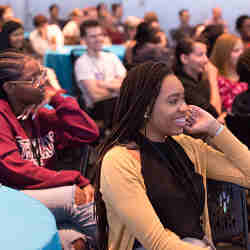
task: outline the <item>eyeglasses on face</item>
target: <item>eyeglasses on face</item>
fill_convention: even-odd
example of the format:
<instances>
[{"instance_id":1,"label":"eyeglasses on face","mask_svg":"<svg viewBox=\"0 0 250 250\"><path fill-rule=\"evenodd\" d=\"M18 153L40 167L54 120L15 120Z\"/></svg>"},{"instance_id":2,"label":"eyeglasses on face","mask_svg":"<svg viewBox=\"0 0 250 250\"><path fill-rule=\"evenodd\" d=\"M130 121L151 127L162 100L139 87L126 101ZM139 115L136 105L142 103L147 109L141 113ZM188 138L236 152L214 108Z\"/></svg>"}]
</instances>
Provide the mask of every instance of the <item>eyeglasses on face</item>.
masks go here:
<instances>
[{"instance_id":1,"label":"eyeglasses on face","mask_svg":"<svg viewBox=\"0 0 250 250\"><path fill-rule=\"evenodd\" d=\"M39 88L43 87L43 86L45 82L46 77L47 79L47 74L46 70L43 70L41 74L38 77L34 77L30 80L21 80L9 81L7 82L15 83L19 83L23 84L30 83L30 85L34 88Z\"/></svg>"}]
</instances>

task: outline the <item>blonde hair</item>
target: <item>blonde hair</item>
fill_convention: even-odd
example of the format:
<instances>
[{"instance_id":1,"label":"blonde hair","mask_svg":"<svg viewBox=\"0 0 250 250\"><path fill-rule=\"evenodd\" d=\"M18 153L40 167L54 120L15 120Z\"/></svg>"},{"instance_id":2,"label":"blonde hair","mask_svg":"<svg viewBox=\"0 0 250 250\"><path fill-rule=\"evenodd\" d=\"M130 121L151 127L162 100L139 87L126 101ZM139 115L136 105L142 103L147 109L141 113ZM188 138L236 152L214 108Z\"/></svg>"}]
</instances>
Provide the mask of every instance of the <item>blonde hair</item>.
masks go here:
<instances>
[{"instance_id":1,"label":"blonde hair","mask_svg":"<svg viewBox=\"0 0 250 250\"><path fill-rule=\"evenodd\" d=\"M231 55L232 52L236 44L240 39L240 38L235 35L226 33L227 34L223 34L217 38L210 57L210 61L216 66L219 72L222 76L227 76L229 72L229 66Z\"/></svg>"}]
</instances>

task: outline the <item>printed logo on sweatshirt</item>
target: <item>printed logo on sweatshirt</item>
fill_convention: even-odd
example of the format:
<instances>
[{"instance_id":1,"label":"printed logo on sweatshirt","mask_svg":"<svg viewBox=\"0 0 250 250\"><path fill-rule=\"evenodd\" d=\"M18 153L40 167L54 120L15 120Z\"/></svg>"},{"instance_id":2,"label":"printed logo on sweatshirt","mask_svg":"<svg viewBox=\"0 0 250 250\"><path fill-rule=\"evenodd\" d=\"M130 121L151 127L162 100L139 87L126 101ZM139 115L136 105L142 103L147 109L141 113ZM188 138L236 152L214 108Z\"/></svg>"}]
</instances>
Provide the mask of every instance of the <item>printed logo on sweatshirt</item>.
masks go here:
<instances>
[{"instance_id":1,"label":"printed logo on sweatshirt","mask_svg":"<svg viewBox=\"0 0 250 250\"><path fill-rule=\"evenodd\" d=\"M54 138L55 136L53 131L49 131L48 134L42 137L30 139L23 138L19 136L16 137L17 142L18 146L22 159L32 161L35 165L40 166L46 165L45 164L45 160L46 160L50 158L55 154L54 143L55 139Z\"/></svg>"}]
</instances>

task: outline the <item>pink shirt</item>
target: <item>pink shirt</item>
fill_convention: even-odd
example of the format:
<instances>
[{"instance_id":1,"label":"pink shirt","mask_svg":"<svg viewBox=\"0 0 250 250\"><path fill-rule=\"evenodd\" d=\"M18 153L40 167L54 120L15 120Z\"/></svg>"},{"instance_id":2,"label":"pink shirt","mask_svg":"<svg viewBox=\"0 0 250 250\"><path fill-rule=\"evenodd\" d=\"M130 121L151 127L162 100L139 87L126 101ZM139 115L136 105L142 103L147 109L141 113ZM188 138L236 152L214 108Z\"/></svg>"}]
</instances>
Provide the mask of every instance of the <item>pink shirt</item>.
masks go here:
<instances>
[{"instance_id":1,"label":"pink shirt","mask_svg":"<svg viewBox=\"0 0 250 250\"><path fill-rule=\"evenodd\" d=\"M221 99L223 109L224 109L229 112L231 111L232 105L233 102L235 97L242 92L246 91L248 88L248 84L244 82L234 82L222 76L219 76L218 78L218 82L219 92Z\"/></svg>"}]
</instances>

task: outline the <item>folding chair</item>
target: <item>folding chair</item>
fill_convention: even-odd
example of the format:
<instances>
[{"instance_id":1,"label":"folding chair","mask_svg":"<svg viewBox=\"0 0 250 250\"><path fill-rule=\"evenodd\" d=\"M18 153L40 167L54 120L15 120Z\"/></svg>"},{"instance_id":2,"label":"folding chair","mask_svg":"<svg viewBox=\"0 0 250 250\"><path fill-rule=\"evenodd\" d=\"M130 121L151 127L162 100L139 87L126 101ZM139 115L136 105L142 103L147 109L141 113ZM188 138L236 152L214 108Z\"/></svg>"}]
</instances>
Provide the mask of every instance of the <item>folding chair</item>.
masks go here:
<instances>
[{"instance_id":1,"label":"folding chair","mask_svg":"<svg viewBox=\"0 0 250 250\"><path fill-rule=\"evenodd\" d=\"M245 189L235 184L226 182L211 180L207 180L208 206L209 216L212 233L213 240L216 246L219 243L231 243L232 247L218 247L215 249L235 249L235 245L239 245L236 249L244 249L249 250L248 239L248 224L247 215L246 196Z\"/></svg>"}]
</instances>

